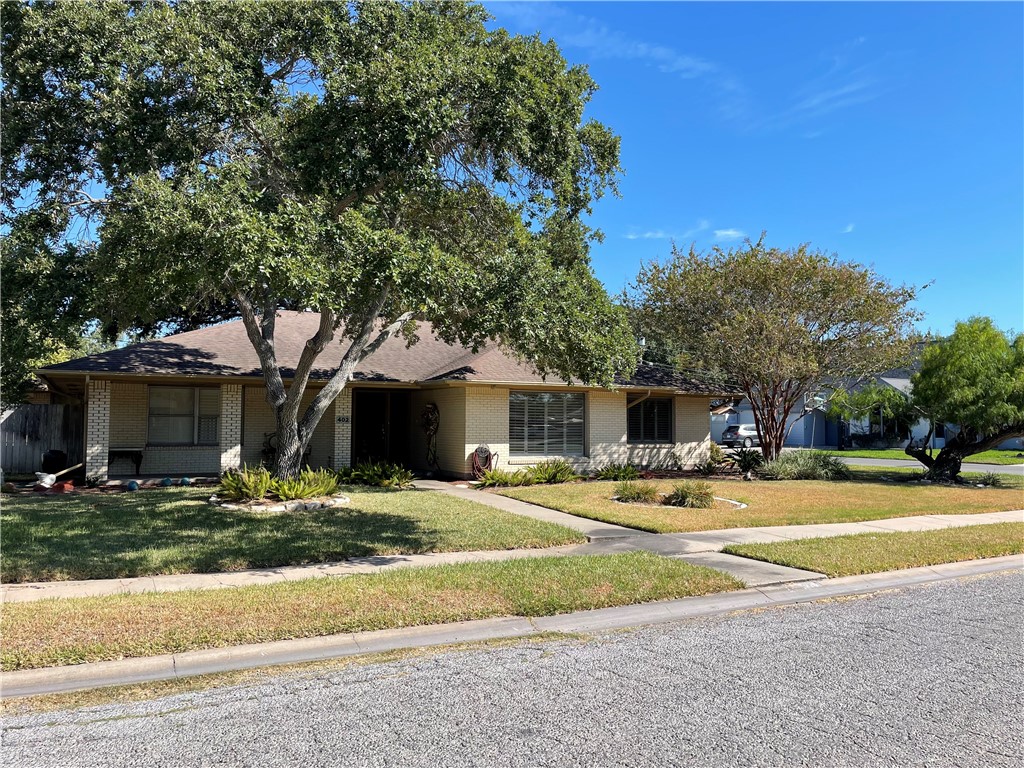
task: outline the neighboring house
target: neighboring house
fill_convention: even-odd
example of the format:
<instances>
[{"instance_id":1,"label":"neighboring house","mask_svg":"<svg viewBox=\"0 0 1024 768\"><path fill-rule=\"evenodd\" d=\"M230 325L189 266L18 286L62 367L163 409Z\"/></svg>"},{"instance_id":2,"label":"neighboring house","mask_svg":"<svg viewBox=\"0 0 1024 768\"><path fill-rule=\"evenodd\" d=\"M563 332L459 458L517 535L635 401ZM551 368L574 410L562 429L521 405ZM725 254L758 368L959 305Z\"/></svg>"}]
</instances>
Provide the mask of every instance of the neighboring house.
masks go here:
<instances>
[{"instance_id":1,"label":"neighboring house","mask_svg":"<svg viewBox=\"0 0 1024 768\"><path fill-rule=\"evenodd\" d=\"M825 448L836 448L839 441L839 425L836 420L828 417L822 409L815 407L802 416L803 410L792 413L787 420L788 431L785 442L786 447ZM755 421L752 406L746 398L738 400L718 406L711 411L711 429L712 439L721 444L723 431L730 425L754 425Z\"/></svg>"},{"instance_id":2,"label":"neighboring house","mask_svg":"<svg viewBox=\"0 0 1024 768\"><path fill-rule=\"evenodd\" d=\"M402 338L392 338L361 365L316 428L310 446L309 465L340 468L368 458L392 459L419 471L427 470L427 437L420 420L428 403L437 406L440 417L436 438L437 470L450 476L470 476L472 452L482 443L498 454L498 466L512 469L553 457L565 458L584 471L613 462L691 466L706 457L709 449L709 410L711 398L737 394L651 365L642 365L636 375L613 390L569 385L559 380L545 380L530 367L494 346L475 352L442 342L422 323L419 342L409 348ZM264 443L276 428L273 413L266 400L258 359L239 320L49 366L38 372L53 392L84 402L86 475L101 478L138 471L142 474L214 474L245 464L260 464ZM280 311L276 327L277 357L287 379L307 339L317 331L319 316L314 313ZM343 345L335 342L320 357L305 399L307 404L343 355Z\"/></svg>"},{"instance_id":3,"label":"neighboring house","mask_svg":"<svg viewBox=\"0 0 1024 768\"><path fill-rule=\"evenodd\" d=\"M893 422L887 423L884 414L876 413L849 422L849 431L851 435L876 433L890 436L896 447L904 448L912 441L919 446L940 449L945 446L946 432L949 427L942 423L935 424L932 430L930 421L922 416L904 430L899 430ZM909 399L912 390L911 377L914 371L910 369L898 369L883 373L873 378L875 384L894 389ZM931 430L932 434L928 446L923 445Z\"/></svg>"}]
</instances>

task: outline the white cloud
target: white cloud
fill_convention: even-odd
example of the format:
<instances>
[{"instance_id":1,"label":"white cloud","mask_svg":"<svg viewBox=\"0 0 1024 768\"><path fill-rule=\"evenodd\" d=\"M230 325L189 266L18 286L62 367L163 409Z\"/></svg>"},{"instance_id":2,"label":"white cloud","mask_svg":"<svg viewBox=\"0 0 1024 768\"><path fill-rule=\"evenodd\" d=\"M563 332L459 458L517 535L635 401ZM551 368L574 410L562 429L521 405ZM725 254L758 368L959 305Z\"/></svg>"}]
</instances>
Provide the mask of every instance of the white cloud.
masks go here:
<instances>
[{"instance_id":1,"label":"white cloud","mask_svg":"<svg viewBox=\"0 0 1024 768\"><path fill-rule=\"evenodd\" d=\"M855 226L852 222L844 227L841 231L842 234L846 234L854 232Z\"/></svg>"},{"instance_id":2,"label":"white cloud","mask_svg":"<svg viewBox=\"0 0 1024 768\"><path fill-rule=\"evenodd\" d=\"M745 232L741 230L733 228L729 228L727 229L718 229L714 230L715 239L720 240L734 240L739 239L745 236Z\"/></svg>"},{"instance_id":3,"label":"white cloud","mask_svg":"<svg viewBox=\"0 0 1024 768\"><path fill-rule=\"evenodd\" d=\"M688 239L701 232L707 230L710 226L710 221L706 219L699 219L694 226L681 233L672 232L660 229L641 232L632 232L625 235L625 238L631 240L659 240L663 239L684 240Z\"/></svg>"},{"instance_id":4,"label":"white cloud","mask_svg":"<svg viewBox=\"0 0 1024 768\"><path fill-rule=\"evenodd\" d=\"M531 32L539 32L543 26L543 35L551 35L560 46L584 50L589 60L606 59L639 61L664 73L674 75L687 80L699 80L711 86L716 96L718 110L725 119L745 119L749 111L747 93L741 82L718 63L662 45L649 43L629 37L591 17L573 13L552 3L532 2L511 2L502 4L494 9L500 21L509 20Z\"/></svg>"},{"instance_id":5,"label":"white cloud","mask_svg":"<svg viewBox=\"0 0 1024 768\"><path fill-rule=\"evenodd\" d=\"M662 239L671 239L676 236L670 233L660 230L653 230L640 233L630 233L625 235L626 239L632 240L649 239L655 240Z\"/></svg>"}]
</instances>

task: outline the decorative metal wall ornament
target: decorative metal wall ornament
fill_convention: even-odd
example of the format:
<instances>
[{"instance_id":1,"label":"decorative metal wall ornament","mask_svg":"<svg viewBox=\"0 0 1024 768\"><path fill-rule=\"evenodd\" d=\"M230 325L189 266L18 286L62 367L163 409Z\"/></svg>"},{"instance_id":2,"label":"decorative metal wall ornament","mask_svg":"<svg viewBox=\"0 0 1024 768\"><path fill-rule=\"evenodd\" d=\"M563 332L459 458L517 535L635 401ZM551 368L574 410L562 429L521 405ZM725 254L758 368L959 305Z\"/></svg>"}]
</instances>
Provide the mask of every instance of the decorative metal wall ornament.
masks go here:
<instances>
[{"instance_id":1,"label":"decorative metal wall ornament","mask_svg":"<svg viewBox=\"0 0 1024 768\"><path fill-rule=\"evenodd\" d=\"M424 407L420 417L421 425L427 437L426 459L428 466L439 469L437 457L437 434L439 427L440 416L438 407L433 403L428 403Z\"/></svg>"}]
</instances>

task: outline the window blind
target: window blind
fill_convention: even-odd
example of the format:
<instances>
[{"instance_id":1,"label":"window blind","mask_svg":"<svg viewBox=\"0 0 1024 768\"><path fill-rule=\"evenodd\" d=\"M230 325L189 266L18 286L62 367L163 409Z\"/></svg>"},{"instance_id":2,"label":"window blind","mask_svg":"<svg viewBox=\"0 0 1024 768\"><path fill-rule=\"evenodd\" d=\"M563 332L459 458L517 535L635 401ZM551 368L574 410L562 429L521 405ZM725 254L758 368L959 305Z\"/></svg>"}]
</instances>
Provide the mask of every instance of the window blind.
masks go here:
<instances>
[{"instance_id":1,"label":"window blind","mask_svg":"<svg viewBox=\"0 0 1024 768\"><path fill-rule=\"evenodd\" d=\"M672 443L672 398L646 398L627 409L627 436L628 442L637 443Z\"/></svg>"},{"instance_id":2,"label":"window blind","mask_svg":"<svg viewBox=\"0 0 1024 768\"><path fill-rule=\"evenodd\" d=\"M510 455L580 455L584 454L585 428L585 397L582 393L511 392L509 396L509 423Z\"/></svg>"}]
</instances>

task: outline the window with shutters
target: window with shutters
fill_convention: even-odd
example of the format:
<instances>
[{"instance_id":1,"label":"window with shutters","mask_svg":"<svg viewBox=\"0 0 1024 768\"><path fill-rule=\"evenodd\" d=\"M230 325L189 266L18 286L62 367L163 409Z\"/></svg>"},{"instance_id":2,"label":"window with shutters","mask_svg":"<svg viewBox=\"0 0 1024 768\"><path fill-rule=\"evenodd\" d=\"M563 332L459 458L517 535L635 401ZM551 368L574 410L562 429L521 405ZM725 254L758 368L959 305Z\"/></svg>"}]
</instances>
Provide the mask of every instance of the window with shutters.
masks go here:
<instances>
[{"instance_id":1,"label":"window with shutters","mask_svg":"<svg viewBox=\"0 0 1024 768\"><path fill-rule=\"evenodd\" d=\"M150 386L149 391L149 421L148 444L156 446L217 445L219 440L220 388L202 387L190 387Z\"/></svg>"},{"instance_id":2,"label":"window with shutters","mask_svg":"<svg viewBox=\"0 0 1024 768\"><path fill-rule=\"evenodd\" d=\"M627 438L629 443L673 443L672 432L672 398L654 398L648 397L627 408Z\"/></svg>"},{"instance_id":3,"label":"window with shutters","mask_svg":"<svg viewBox=\"0 0 1024 768\"><path fill-rule=\"evenodd\" d=\"M511 455L533 455L538 456L583 455L585 435L585 401L583 393L521 392L509 392L509 451Z\"/></svg>"}]
</instances>

